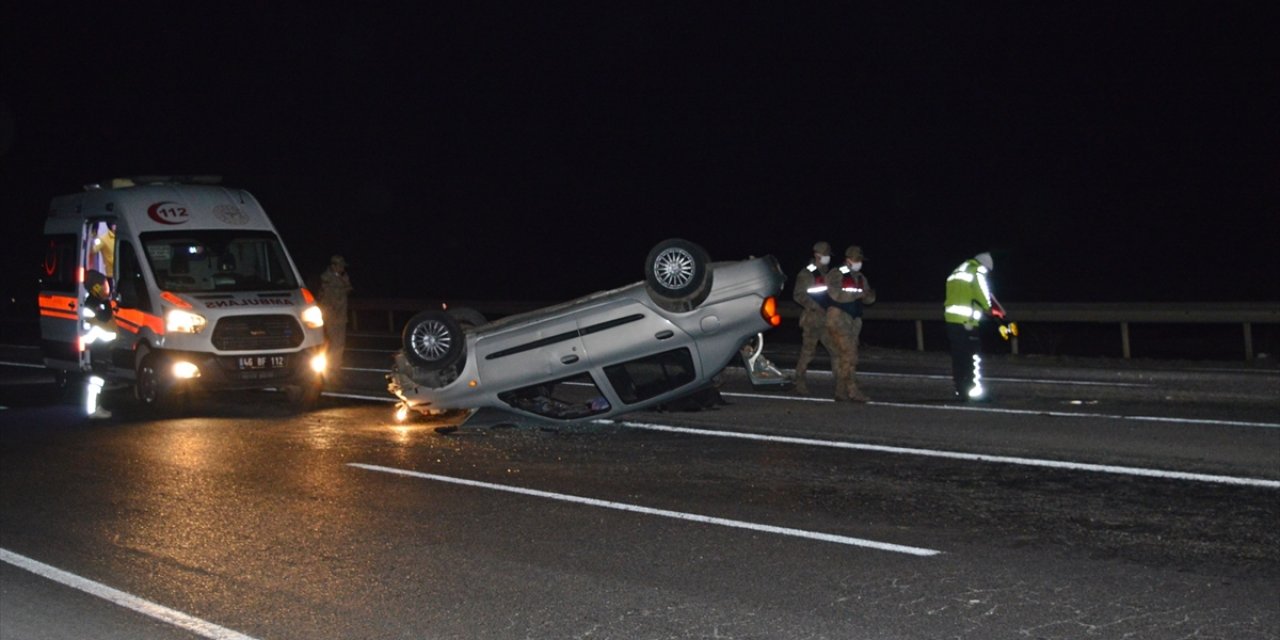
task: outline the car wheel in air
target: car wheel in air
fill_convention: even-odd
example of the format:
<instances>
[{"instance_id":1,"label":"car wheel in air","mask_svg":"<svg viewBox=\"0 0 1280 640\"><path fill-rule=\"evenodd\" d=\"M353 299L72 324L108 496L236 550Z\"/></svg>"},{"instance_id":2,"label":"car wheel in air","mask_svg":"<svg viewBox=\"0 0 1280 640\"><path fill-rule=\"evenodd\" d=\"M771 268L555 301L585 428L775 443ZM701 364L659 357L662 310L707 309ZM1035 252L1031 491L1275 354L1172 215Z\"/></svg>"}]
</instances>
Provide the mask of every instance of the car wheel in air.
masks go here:
<instances>
[{"instance_id":1,"label":"car wheel in air","mask_svg":"<svg viewBox=\"0 0 1280 640\"><path fill-rule=\"evenodd\" d=\"M475 309L464 307L448 309L449 314L453 316L464 330L471 329L484 325L488 322L483 315Z\"/></svg>"},{"instance_id":2,"label":"car wheel in air","mask_svg":"<svg viewBox=\"0 0 1280 640\"><path fill-rule=\"evenodd\" d=\"M457 320L447 312L439 310L422 311L412 317L405 327L402 334L402 346L406 355L415 366L431 369L442 369L455 363L463 354L465 348L463 331Z\"/></svg>"},{"instance_id":3,"label":"car wheel in air","mask_svg":"<svg viewBox=\"0 0 1280 640\"><path fill-rule=\"evenodd\" d=\"M708 267L710 261L707 252L697 244L683 239L675 238L661 241L650 251L646 259L645 270L646 288L653 300L668 309L678 311L691 310L705 300L711 289L711 273Z\"/></svg>"}]
</instances>

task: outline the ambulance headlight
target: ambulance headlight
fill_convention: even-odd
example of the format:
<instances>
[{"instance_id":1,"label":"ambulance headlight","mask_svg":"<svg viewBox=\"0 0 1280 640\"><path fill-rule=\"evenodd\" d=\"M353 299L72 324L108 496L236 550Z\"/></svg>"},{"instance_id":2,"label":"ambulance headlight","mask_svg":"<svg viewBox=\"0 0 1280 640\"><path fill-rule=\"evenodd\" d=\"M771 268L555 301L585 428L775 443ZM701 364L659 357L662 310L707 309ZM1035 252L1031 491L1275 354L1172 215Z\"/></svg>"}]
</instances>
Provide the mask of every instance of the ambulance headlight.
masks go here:
<instances>
[{"instance_id":1,"label":"ambulance headlight","mask_svg":"<svg viewBox=\"0 0 1280 640\"><path fill-rule=\"evenodd\" d=\"M176 333L198 333L203 330L208 321L201 315L188 311L180 309L172 309L166 315L166 331Z\"/></svg>"},{"instance_id":2,"label":"ambulance headlight","mask_svg":"<svg viewBox=\"0 0 1280 640\"><path fill-rule=\"evenodd\" d=\"M200 373L199 369L195 364L184 361L178 361L173 364L172 371L175 378L180 379L190 379L199 377Z\"/></svg>"},{"instance_id":3,"label":"ambulance headlight","mask_svg":"<svg viewBox=\"0 0 1280 640\"><path fill-rule=\"evenodd\" d=\"M319 307L314 305L308 307L302 312L301 317L304 324L309 328L320 328L324 324L322 311Z\"/></svg>"}]
</instances>

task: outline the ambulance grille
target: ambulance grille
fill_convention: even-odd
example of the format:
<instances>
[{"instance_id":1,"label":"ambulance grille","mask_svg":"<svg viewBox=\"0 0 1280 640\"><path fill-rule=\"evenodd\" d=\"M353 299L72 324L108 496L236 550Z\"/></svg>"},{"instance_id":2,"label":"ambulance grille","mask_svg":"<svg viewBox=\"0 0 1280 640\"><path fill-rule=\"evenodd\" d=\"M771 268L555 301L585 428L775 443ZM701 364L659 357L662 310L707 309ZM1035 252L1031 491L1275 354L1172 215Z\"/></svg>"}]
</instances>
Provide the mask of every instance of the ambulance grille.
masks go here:
<instances>
[{"instance_id":1,"label":"ambulance grille","mask_svg":"<svg viewBox=\"0 0 1280 640\"><path fill-rule=\"evenodd\" d=\"M249 315L226 317L217 321L211 339L214 347L221 351L250 351L295 348L301 344L304 338L304 333L298 321L292 315Z\"/></svg>"}]
</instances>

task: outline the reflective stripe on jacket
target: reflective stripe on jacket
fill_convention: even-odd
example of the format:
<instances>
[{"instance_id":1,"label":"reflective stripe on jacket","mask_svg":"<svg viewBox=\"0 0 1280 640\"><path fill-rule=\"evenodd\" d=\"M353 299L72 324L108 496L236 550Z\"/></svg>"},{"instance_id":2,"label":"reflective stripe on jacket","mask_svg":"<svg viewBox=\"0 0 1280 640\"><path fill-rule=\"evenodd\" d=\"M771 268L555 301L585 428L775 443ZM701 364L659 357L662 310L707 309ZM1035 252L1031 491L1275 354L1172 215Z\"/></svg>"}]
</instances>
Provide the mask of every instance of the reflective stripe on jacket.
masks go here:
<instances>
[{"instance_id":1,"label":"reflective stripe on jacket","mask_svg":"<svg viewBox=\"0 0 1280 640\"><path fill-rule=\"evenodd\" d=\"M861 272L854 272L846 264L839 268L840 277L828 284L828 293L834 304L855 319L863 316L863 299L870 286L866 278Z\"/></svg>"},{"instance_id":2,"label":"reflective stripe on jacket","mask_svg":"<svg viewBox=\"0 0 1280 640\"><path fill-rule=\"evenodd\" d=\"M992 299L987 278L988 270L975 259L970 259L958 266L947 279L944 307L944 317L946 322L960 324L970 328L977 326L984 315L989 314L992 306Z\"/></svg>"},{"instance_id":3,"label":"reflective stripe on jacket","mask_svg":"<svg viewBox=\"0 0 1280 640\"><path fill-rule=\"evenodd\" d=\"M826 269L814 264L810 263L797 277L792 299L804 308L814 310L822 310L832 305L827 293L827 284L825 280Z\"/></svg>"}]
</instances>

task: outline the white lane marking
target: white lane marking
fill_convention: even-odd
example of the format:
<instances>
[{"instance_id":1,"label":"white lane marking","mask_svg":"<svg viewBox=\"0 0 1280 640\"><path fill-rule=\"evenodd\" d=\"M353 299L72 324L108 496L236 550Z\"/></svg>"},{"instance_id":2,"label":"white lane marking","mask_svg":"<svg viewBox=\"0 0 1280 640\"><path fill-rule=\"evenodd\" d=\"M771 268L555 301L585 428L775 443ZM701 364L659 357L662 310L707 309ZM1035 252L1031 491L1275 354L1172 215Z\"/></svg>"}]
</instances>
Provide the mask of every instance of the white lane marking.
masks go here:
<instances>
[{"instance_id":1,"label":"white lane marking","mask_svg":"<svg viewBox=\"0 0 1280 640\"><path fill-rule=\"evenodd\" d=\"M983 375L984 380L1008 383L1025 383L1059 385L1149 388L1156 385L1141 383L1105 382L1055 379L1020 378L989 377ZM932 374L913 374L878 372L858 372L857 376L880 377L896 377L918 379L932 379L952 381L951 375ZM829 375L831 372L821 372Z\"/></svg>"},{"instance_id":2,"label":"white lane marking","mask_svg":"<svg viewBox=\"0 0 1280 640\"><path fill-rule=\"evenodd\" d=\"M1151 416L1073 412L1046 410L1012 409L964 404L930 404L871 401L864 404L871 406L878 406L948 411L955 411L1055 417L1086 418L1191 424L1196 424L1261 428L1280 428L1280 423L1227 420L1203 418L1184 418ZM723 396L761 399L818 402L834 402L834 399L769 394L722 392Z\"/></svg>"},{"instance_id":3,"label":"white lane marking","mask_svg":"<svg viewBox=\"0 0 1280 640\"><path fill-rule=\"evenodd\" d=\"M36 364L6 361L0 361L0 365L7 366L25 368L29 368L42 369L47 368L42 364Z\"/></svg>"},{"instance_id":4,"label":"white lane marking","mask_svg":"<svg viewBox=\"0 0 1280 640\"><path fill-rule=\"evenodd\" d=\"M0 549L0 560L35 574L102 599L196 634L202 637L218 640L254 640L254 638L107 586L26 557L5 549Z\"/></svg>"},{"instance_id":5,"label":"white lane marking","mask_svg":"<svg viewBox=\"0 0 1280 640\"><path fill-rule=\"evenodd\" d=\"M1274 489L1280 489L1280 481L1266 479L1185 472L1155 469L1006 456L878 445L859 443L701 429L658 424L622 421L600 420L599 423L609 423L628 428L693 435L740 439L898 454L981 462L987 462L1091 472L1238 485Z\"/></svg>"},{"instance_id":6,"label":"white lane marking","mask_svg":"<svg viewBox=\"0 0 1280 640\"><path fill-rule=\"evenodd\" d=\"M942 553L936 550L803 530L653 508L583 497L465 479L361 463L347 463L352 467L410 477L519 494L591 506L710 524L835 543L926 557Z\"/></svg>"}]
</instances>

